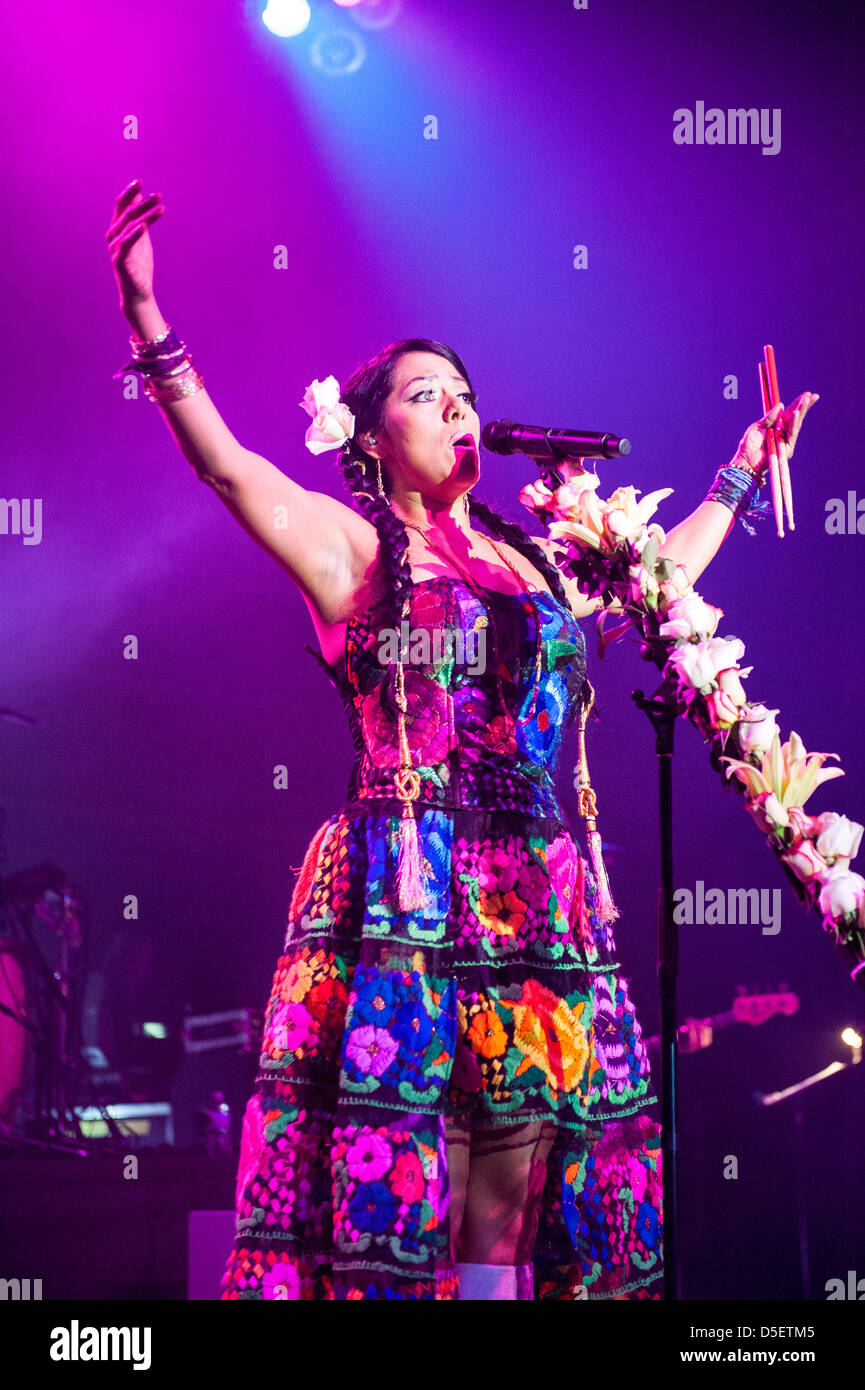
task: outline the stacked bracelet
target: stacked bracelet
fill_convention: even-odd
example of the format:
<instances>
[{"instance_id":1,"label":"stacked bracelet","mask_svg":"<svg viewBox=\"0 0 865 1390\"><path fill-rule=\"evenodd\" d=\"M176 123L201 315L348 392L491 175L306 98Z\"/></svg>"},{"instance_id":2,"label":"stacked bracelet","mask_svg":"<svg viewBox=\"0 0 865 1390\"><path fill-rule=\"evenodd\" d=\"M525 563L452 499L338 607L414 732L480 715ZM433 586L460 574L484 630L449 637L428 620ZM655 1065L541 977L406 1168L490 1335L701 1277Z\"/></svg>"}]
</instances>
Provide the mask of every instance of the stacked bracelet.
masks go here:
<instances>
[{"instance_id":1,"label":"stacked bracelet","mask_svg":"<svg viewBox=\"0 0 865 1390\"><path fill-rule=\"evenodd\" d=\"M148 399L157 403L167 403L193 394L204 387L203 379L194 364L184 344L169 324L163 333L150 340L142 340L130 335L132 359L112 375L115 380L130 371L136 372L143 377L143 390Z\"/></svg>"},{"instance_id":2,"label":"stacked bracelet","mask_svg":"<svg viewBox=\"0 0 865 1390\"><path fill-rule=\"evenodd\" d=\"M757 476L752 471L730 464L719 469L711 486L705 500L714 500L720 502L731 510L734 516L738 518L746 531L753 535L757 534L749 522L763 519L771 509L769 503L759 501L759 484Z\"/></svg>"}]
</instances>

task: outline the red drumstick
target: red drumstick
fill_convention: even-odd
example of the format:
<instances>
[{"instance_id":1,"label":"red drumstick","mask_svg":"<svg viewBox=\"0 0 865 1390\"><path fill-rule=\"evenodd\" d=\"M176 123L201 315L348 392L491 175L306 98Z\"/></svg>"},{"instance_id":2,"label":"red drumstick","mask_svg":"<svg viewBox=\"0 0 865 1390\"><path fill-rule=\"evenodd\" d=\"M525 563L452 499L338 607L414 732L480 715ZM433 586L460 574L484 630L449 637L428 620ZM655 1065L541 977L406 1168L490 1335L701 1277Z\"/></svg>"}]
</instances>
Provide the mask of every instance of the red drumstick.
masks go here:
<instances>
[{"instance_id":1,"label":"red drumstick","mask_svg":"<svg viewBox=\"0 0 865 1390\"><path fill-rule=\"evenodd\" d=\"M773 429L778 457L781 489L790 530L795 530L793 511L791 482L784 441L778 437L777 430ZM772 345L764 345L765 363L768 379L771 407L780 403L780 395L774 349Z\"/></svg>"},{"instance_id":2,"label":"red drumstick","mask_svg":"<svg viewBox=\"0 0 865 1390\"><path fill-rule=\"evenodd\" d=\"M770 475L772 498L778 536L782 539L784 535L783 522L783 509L779 462L775 430L770 427L767 431L767 443L770 465ZM761 361L758 366L764 415L768 414L772 407L768 372L765 362Z\"/></svg>"},{"instance_id":3,"label":"red drumstick","mask_svg":"<svg viewBox=\"0 0 865 1390\"><path fill-rule=\"evenodd\" d=\"M780 403L780 396L774 350L773 345L765 345L764 350L764 357L768 380L770 402L773 406Z\"/></svg>"}]
</instances>

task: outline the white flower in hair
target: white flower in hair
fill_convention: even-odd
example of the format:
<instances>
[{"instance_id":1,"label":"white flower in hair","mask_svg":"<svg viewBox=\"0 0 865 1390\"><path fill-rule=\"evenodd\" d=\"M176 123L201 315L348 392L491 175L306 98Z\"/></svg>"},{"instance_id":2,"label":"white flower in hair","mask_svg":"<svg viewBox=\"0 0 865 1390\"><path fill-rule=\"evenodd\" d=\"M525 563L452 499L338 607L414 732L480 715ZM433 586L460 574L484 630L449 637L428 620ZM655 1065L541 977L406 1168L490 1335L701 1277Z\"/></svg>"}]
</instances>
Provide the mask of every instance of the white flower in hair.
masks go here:
<instances>
[{"instance_id":1,"label":"white flower in hair","mask_svg":"<svg viewBox=\"0 0 865 1390\"><path fill-rule=\"evenodd\" d=\"M347 405L340 401L340 385L332 374L321 381L315 379L307 388L303 400L298 403L314 420L308 428L305 437L306 446L314 454L340 447L354 434L355 418Z\"/></svg>"}]
</instances>

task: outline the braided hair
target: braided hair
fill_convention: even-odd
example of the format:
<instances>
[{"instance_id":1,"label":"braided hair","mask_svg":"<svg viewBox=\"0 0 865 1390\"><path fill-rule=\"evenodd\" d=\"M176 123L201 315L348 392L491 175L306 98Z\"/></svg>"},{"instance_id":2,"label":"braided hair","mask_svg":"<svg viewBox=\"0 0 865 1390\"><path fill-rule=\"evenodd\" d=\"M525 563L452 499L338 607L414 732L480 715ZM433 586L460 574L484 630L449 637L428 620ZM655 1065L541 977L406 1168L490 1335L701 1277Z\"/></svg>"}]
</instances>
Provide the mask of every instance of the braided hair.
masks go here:
<instances>
[{"instance_id":1,"label":"braided hair","mask_svg":"<svg viewBox=\"0 0 865 1390\"><path fill-rule=\"evenodd\" d=\"M471 382L464 364L455 351L444 343L424 338L412 338L393 342L353 372L342 389L341 397L355 416L355 432L340 454L340 462L346 483L360 512L375 526L380 545L380 554L386 580L386 602L392 628L399 629L405 603L410 599L413 587L408 556L409 540L406 527L389 507L387 497L379 495L377 488L377 460L360 446L357 438L368 431L374 433L381 427L384 404L392 390L396 361L405 353L419 351L434 353L449 361L471 387ZM565 607L569 605L560 572L542 548L517 524L508 522L486 504L469 494L469 514L499 539L525 557L542 574L555 598Z\"/></svg>"}]
</instances>

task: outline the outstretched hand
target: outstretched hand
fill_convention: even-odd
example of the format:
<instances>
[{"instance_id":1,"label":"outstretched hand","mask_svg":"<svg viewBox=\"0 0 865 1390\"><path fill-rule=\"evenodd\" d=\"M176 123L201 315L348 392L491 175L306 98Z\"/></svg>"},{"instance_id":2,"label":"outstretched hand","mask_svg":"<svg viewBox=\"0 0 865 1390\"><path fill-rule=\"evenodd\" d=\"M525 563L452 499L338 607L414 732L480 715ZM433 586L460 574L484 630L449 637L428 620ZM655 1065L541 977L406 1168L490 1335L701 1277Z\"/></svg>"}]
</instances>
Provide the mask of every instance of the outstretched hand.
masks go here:
<instances>
[{"instance_id":1,"label":"outstretched hand","mask_svg":"<svg viewBox=\"0 0 865 1390\"><path fill-rule=\"evenodd\" d=\"M140 192L140 180L136 179L119 194L116 200L111 221L105 235L119 291L121 307L138 304L149 299L153 293L153 249L148 228L165 211L159 192L142 199Z\"/></svg>"},{"instance_id":2,"label":"outstretched hand","mask_svg":"<svg viewBox=\"0 0 865 1390\"><path fill-rule=\"evenodd\" d=\"M763 479L769 467L769 457L767 439L770 426L774 424L777 436L784 445L788 461L792 457L801 426L807 412L819 398L819 394L806 391L799 395L789 408L780 403L761 419L750 425L744 434L731 461L731 465L744 468Z\"/></svg>"}]
</instances>

